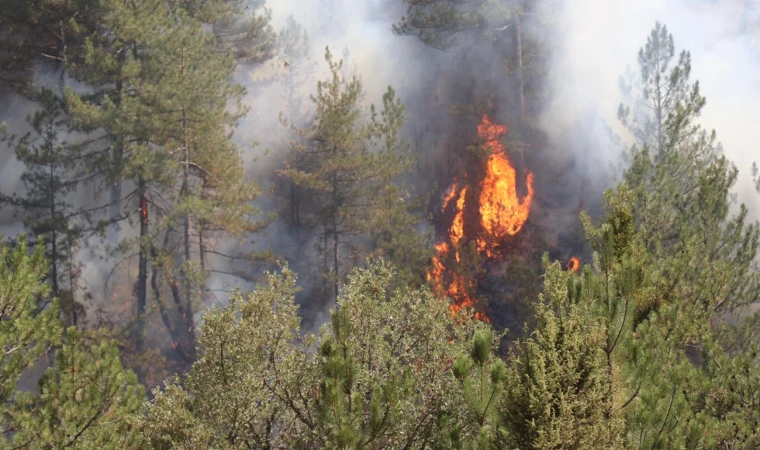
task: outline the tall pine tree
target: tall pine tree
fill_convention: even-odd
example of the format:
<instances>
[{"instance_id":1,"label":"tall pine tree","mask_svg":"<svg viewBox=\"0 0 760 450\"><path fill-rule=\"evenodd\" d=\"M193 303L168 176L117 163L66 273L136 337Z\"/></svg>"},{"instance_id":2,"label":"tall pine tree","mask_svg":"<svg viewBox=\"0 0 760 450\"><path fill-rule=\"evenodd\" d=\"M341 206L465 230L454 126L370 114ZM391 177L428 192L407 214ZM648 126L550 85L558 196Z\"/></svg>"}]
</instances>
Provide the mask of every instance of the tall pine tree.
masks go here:
<instances>
[{"instance_id":1,"label":"tall pine tree","mask_svg":"<svg viewBox=\"0 0 760 450\"><path fill-rule=\"evenodd\" d=\"M72 171L80 152L78 148L62 140L59 135L64 128L67 116L62 98L49 89L43 89L34 94L29 93L30 98L38 103L41 109L27 119L33 131L20 137L5 134L2 138L15 151L16 159L26 167L25 172L21 176L24 190L8 195L0 192L0 203L12 205L23 218L25 226L36 236L43 237L47 249L46 257L50 264L49 278L52 296L59 298L62 308L71 324L77 325L79 316L85 311L75 300L78 294L82 298L78 282L81 263L77 260L80 237L83 231L80 210L74 206L76 191L79 181Z\"/></svg>"}]
</instances>

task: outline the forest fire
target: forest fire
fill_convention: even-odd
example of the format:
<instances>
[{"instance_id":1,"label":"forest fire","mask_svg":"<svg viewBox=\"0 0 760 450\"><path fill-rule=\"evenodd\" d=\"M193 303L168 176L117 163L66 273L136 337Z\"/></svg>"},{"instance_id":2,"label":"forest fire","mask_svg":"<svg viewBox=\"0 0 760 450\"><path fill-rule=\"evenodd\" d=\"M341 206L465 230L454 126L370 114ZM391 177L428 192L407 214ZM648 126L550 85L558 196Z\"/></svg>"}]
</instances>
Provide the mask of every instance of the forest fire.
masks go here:
<instances>
[{"instance_id":1,"label":"forest fire","mask_svg":"<svg viewBox=\"0 0 760 450\"><path fill-rule=\"evenodd\" d=\"M533 185L533 176L532 172L527 172L527 194L521 201L518 197L517 190L516 171L506 156L504 146L499 140L507 131L507 127L503 125L493 124L485 114L482 121L478 128L479 137L484 141L484 145L490 152L486 167L486 175L481 184L480 205L481 222L485 235L478 238L478 249L485 252L489 257L493 256L494 247L506 236L513 236L519 232L528 217L531 203L534 194Z\"/></svg>"},{"instance_id":2,"label":"forest fire","mask_svg":"<svg viewBox=\"0 0 760 450\"><path fill-rule=\"evenodd\" d=\"M580 261L578 257L572 256L569 260L566 266L566 270L572 272L578 272L580 269Z\"/></svg>"},{"instance_id":3,"label":"forest fire","mask_svg":"<svg viewBox=\"0 0 760 450\"><path fill-rule=\"evenodd\" d=\"M485 166L485 174L479 186L480 190L476 207L480 218L479 223L466 227L475 230L478 253L483 254L489 259L495 257L497 248L506 237L516 235L522 228L528 217L534 192L533 185L533 175L530 171L526 173L527 193L521 200L518 196L516 171L508 159L505 148L500 140L507 132L507 126L493 123L488 116L484 115L478 127L478 134L483 146L489 153ZM467 243L465 236L465 218L464 211L466 198L469 186L465 185L457 195L459 184L455 181L443 201L443 211L447 209L456 196L455 215L448 233L448 241L442 241L436 245L436 254L433 259L433 268L427 276L439 294L451 298L454 302L451 306L452 313L458 313L462 308L473 308L475 304L472 292L473 280L467 280L460 269L461 253ZM490 321L484 313L478 312L474 314L478 320ZM454 261L450 260L452 251Z\"/></svg>"},{"instance_id":4,"label":"forest fire","mask_svg":"<svg viewBox=\"0 0 760 450\"><path fill-rule=\"evenodd\" d=\"M455 303L451 304L451 310L455 315L463 308L470 308L474 307L474 302L468 291L469 287L463 275L452 273L446 270L444 259L453 250L456 263L460 263L460 246L463 236L464 222L463 218L465 199L468 188L465 186L461 191L456 202L456 214L449 231L449 242L443 241L435 245L436 253L433 259L433 270L427 276L428 280L433 282L435 287L439 294L454 299ZM443 209L445 210L448 205L456 194L457 186L455 183L444 201ZM443 287L443 279L445 273L450 279L447 289ZM489 320L483 313L476 313L476 318L487 321Z\"/></svg>"}]
</instances>

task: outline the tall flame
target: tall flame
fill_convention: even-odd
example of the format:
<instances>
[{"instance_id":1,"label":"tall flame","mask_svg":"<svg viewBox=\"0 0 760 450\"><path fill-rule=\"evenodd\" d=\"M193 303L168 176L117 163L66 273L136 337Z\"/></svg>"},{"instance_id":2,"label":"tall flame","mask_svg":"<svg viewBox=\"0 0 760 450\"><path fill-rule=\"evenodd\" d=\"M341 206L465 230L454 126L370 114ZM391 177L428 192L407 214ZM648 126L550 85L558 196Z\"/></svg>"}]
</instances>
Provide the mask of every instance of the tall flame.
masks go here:
<instances>
[{"instance_id":1,"label":"tall flame","mask_svg":"<svg viewBox=\"0 0 760 450\"><path fill-rule=\"evenodd\" d=\"M481 123L478 127L478 132L486 148L490 150L490 155L486 164L486 174L481 183L480 206L481 223L486 235L478 239L478 246L480 251L485 251L489 257L492 256L493 248L500 240L507 236L513 236L519 232L528 217L534 192L533 185L533 176L532 172L527 172L527 195L520 201L517 192L517 182L516 171L505 154L505 149L499 138L507 133L507 127L503 125L493 124L485 114Z\"/></svg>"},{"instance_id":2,"label":"tall flame","mask_svg":"<svg viewBox=\"0 0 760 450\"><path fill-rule=\"evenodd\" d=\"M492 123L488 116L484 115L478 127L479 137L490 153L485 168L485 175L480 184L477 209L480 215L480 227L467 229L477 230L476 239L478 251L489 257L493 257L494 250L505 237L517 234L527 220L534 192L533 187L533 173L527 172L527 195L521 200L518 196L516 171L507 157L504 146L500 141L501 137L507 133L507 126ZM452 299L451 311L455 314L464 308L472 308L475 303L470 293L474 283L447 266L447 257L453 251L455 263L448 259L449 264L460 264L460 249L464 241L464 215L465 201L469 186L464 186L457 196L458 185L455 181L443 200L443 211L456 199L455 206L456 212L448 233L448 240L437 243L432 269L426 277L432 282L437 292ZM489 322L488 317L483 313L476 313L475 318Z\"/></svg>"}]
</instances>

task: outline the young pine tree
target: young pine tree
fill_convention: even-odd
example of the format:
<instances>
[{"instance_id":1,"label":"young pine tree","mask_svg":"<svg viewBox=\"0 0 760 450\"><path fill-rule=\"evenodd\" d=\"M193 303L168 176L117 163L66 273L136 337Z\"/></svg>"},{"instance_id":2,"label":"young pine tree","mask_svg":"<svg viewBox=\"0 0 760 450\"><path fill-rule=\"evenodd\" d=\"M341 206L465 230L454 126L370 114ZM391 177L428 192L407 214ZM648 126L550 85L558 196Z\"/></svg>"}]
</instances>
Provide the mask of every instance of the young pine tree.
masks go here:
<instances>
[{"instance_id":1,"label":"young pine tree","mask_svg":"<svg viewBox=\"0 0 760 450\"><path fill-rule=\"evenodd\" d=\"M595 274L587 270L578 289L579 298L589 305L603 332L602 350L607 376L607 420L615 420L617 416L625 417L625 432L622 436L628 446L637 443L649 448L666 448L679 447L695 439L699 431L695 424L693 411L686 400L687 381L696 374L687 356L687 343L702 323L683 311L676 302L666 303L656 271L652 269L652 258L636 235L635 216L631 213L632 193L623 186L614 193L606 193L606 217L597 228L592 225L585 213L582 218L589 243L594 252Z\"/></svg>"},{"instance_id":2,"label":"young pine tree","mask_svg":"<svg viewBox=\"0 0 760 450\"><path fill-rule=\"evenodd\" d=\"M41 109L28 118L33 131L19 138L6 134L0 136L15 152L17 160L26 166L21 178L24 190L8 195L0 194L0 203L12 205L24 217L24 224L36 236L43 237L46 247L46 257L50 264L49 279L51 295L59 299L67 321L76 326L84 311L82 307L75 299L79 289L78 281L81 265L76 258L81 234L81 211L74 206L73 195L79 185L76 175L71 172L79 153L79 149L60 139L59 134L65 126L66 115L63 100L50 90L43 89L34 94L30 94L30 98L39 103Z\"/></svg>"},{"instance_id":3,"label":"young pine tree","mask_svg":"<svg viewBox=\"0 0 760 450\"><path fill-rule=\"evenodd\" d=\"M0 446L14 448L50 448L54 447L99 448L139 448L140 439L129 421L142 410L143 391L134 374L122 368L116 344L112 342L89 343L79 331L72 327L65 332L58 318L58 301L40 306L39 299L48 296L49 287L44 281L48 267L42 242L30 253L27 248L25 236L21 235L14 248L7 244L0 246L0 306L5 313L0 328L0 340L6 350L0 362L0 395L2 399ZM44 356L53 353L54 357L46 372L38 382L39 393L19 392L17 388L20 378L32 375L24 370L35 364L44 364Z\"/></svg>"},{"instance_id":4,"label":"young pine tree","mask_svg":"<svg viewBox=\"0 0 760 450\"><path fill-rule=\"evenodd\" d=\"M399 127L403 122L403 109L390 89L385 97L382 118L377 121L374 113L364 114L361 104L364 94L361 83L355 75L348 79L342 76L342 62L335 63L328 48L325 57L331 72L331 79L318 83L317 93L313 98L316 109L314 123L309 129L301 130L301 142L294 147L295 155L279 173L296 186L303 195L310 199L310 208L304 211L304 220L317 230L314 237L323 261L322 273L326 281L325 290L333 298L337 298L346 263L357 261L361 253L360 236L377 226L375 238L378 247L387 246L388 223L381 220L395 220L400 228L394 233L413 233L414 220L406 216L404 190L393 184L393 180L408 169L406 157L397 153ZM420 249L411 250L415 244L412 238L409 255L419 260ZM379 142L379 151L373 152L374 142Z\"/></svg>"},{"instance_id":5,"label":"young pine tree","mask_svg":"<svg viewBox=\"0 0 760 450\"><path fill-rule=\"evenodd\" d=\"M536 306L536 329L528 338L518 343L510 354L510 366L506 374L505 391L499 410L501 429L497 440L500 448L546 449L605 448L623 448L623 423L617 411L610 413L610 408L617 393L611 389L612 381L605 354L605 328L593 312L592 305L581 293L584 288L583 280L574 274L563 270L558 263L550 264L546 258L544 264L546 270L544 290ZM585 278L594 276L587 272Z\"/></svg>"},{"instance_id":6,"label":"young pine tree","mask_svg":"<svg viewBox=\"0 0 760 450\"><path fill-rule=\"evenodd\" d=\"M429 200L426 195L415 199L401 178L409 173L414 162L407 143L401 140L400 133L406 119L403 105L390 86L383 96L383 107L378 118L373 105L371 110L375 135L373 140L376 144L375 154L378 173L373 203L367 227L374 249L370 256L380 256L391 263L398 270L397 280L409 286L418 287L425 283L425 274L424 270L433 254L432 237L430 233L421 233L417 228L422 219L414 212L422 210Z\"/></svg>"},{"instance_id":7,"label":"young pine tree","mask_svg":"<svg viewBox=\"0 0 760 450\"><path fill-rule=\"evenodd\" d=\"M690 83L691 62L689 52L682 52L675 65L673 39L665 26L657 23L646 44L639 52L640 83L632 92L643 108L632 110L621 105L620 117L639 143L631 149L631 164L624 174L624 182L632 192L631 203L637 235L651 256L655 282L660 283L664 302L678 302L692 314L715 317L736 311L760 299L760 278L750 268L760 242L757 227L747 224L747 209L743 204L732 214L733 201L731 191L737 180L737 170L722 154L714 131L708 134L696 122L706 99L700 95L698 82Z\"/></svg>"}]
</instances>

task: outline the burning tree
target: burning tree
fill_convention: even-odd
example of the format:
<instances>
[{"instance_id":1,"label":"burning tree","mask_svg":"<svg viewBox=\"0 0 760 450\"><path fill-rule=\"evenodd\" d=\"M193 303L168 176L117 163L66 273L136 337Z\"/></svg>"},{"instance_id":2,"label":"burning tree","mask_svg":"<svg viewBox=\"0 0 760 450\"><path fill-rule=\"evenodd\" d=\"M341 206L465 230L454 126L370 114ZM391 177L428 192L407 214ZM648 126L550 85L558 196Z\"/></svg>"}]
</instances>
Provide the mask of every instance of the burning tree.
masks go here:
<instances>
[{"instance_id":1,"label":"burning tree","mask_svg":"<svg viewBox=\"0 0 760 450\"><path fill-rule=\"evenodd\" d=\"M433 259L433 267L427 277L438 293L453 298L452 312L457 312L463 308L473 308L476 303L474 297L475 277L466 277L462 270L463 255L466 251L469 257L477 265L478 255L492 260L500 257L502 242L519 232L528 218L534 193L533 184L534 177L530 171L526 171L527 194L521 199L517 191L517 172L507 156L505 146L500 140L507 132L507 126L494 123L485 113L478 127L479 138L487 156L484 169L485 174L477 187L472 189L466 184L459 190L459 183L455 182L444 199L443 211L453 205L455 215L448 232L448 239L436 244L437 253ZM472 207L479 220L472 224L466 223L466 218L473 215L465 213L465 206L473 204L467 202L467 194L472 191L475 201ZM485 313L477 312L476 317L485 321L489 320ZM465 229L470 230L468 240L465 236ZM479 194L474 193L479 188Z\"/></svg>"}]
</instances>

